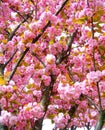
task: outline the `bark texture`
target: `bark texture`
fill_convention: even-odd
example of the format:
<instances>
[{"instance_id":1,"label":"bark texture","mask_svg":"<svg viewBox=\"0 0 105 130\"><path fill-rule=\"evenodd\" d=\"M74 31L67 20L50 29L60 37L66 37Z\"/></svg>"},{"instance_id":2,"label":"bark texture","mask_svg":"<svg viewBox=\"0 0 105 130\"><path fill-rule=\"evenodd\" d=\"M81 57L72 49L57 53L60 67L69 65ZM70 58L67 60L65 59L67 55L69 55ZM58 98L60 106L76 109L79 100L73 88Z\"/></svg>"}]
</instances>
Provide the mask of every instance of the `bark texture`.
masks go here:
<instances>
[{"instance_id":1,"label":"bark texture","mask_svg":"<svg viewBox=\"0 0 105 130\"><path fill-rule=\"evenodd\" d=\"M105 110L101 112L99 116L98 121L96 125L95 130L101 130L103 127L105 119Z\"/></svg>"}]
</instances>

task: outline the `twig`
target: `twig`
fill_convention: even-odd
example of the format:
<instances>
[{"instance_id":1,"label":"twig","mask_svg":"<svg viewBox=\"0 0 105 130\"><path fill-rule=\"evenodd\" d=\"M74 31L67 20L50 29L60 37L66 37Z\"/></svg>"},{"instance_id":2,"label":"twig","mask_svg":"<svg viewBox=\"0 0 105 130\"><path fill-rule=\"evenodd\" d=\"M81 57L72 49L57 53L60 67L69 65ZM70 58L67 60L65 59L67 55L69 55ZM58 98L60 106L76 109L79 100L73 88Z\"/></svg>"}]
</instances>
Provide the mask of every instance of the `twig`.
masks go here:
<instances>
[{"instance_id":1,"label":"twig","mask_svg":"<svg viewBox=\"0 0 105 130\"><path fill-rule=\"evenodd\" d=\"M8 37L10 34L10 32L6 29L4 29Z\"/></svg>"},{"instance_id":2,"label":"twig","mask_svg":"<svg viewBox=\"0 0 105 130\"><path fill-rule=\"evenodd\" d=\"M93 100L89 97L87 95L83 94L84 97L88 99L88 100L98 111L99 113L100 111L100 110Z\"/></svg>"},{"instance_id":3,"label":"twig","mask_svg":"<svg viewBox=\"0 0 105 130\"><path fill-rule=\"evenodd\" d=\"M92 129L91 128L90 123L89 121L85 126L87 129L88 130Z\"/></svg>"},{"instance_id":4,"label":"twig","mask_svg":"<svg viewBox=\"0 0 105 130\"><path fill-rule=\"evenodd\" d=\"M100 108L100 111L102 111L102 107L101 98L99 85L99 82L97 82L97 86L98 96Z\"/></svg>"},{"instance_id":5,"label":"twig","mask_svg":"<svg viewBox=\"0 0 105 130\"><path fill-rule=\"evenodd\" d=\"M48 23L45 25L40 34L37 34L39 35L35 37L32 42L33 43L37 42L39 39L43 34L46 30L49 25L51 25L51 22L49 20Z\"/></svg>"},{"instance_id":6,"label":"twig","mask_svg":"<svg viewBox=\"0 0 105 130\"><path fill-rule=\"evenodd\" d=\"M93 21L93 17L91 17L91 25L92 23L91 27L92 39L94 39L94 26ZM93 47L93 59L94 71L96 71L96 70L95 57L95 51Z\"/></svg>"},{"instance_id":7,"label":"twig","mask_svg":"<svg viewBox=\"0 0 105 130\"><path fill-rule=\"evenodd\" d=\"M11 10L12 10L18 14L19 16L25 20L25 18L19 13L21 12L19 12L11 7L10 6Z\"/></svg>"},{"instance_id":8,"label":"twig","mask_svg":"<svg viewBox=\"0 0 105 130\"><path fill-rule=\"evenodd\" d=\"M94 38L94 26L93 21L93 17L91 17L91 25L92 23L91 27L92 37L93 40Z\"/></svg>"},{"instance_id":9,"label":"twig","mask_svg":"<svg viewBox=\"0 0 105 130\"><path fill-rule=\"evenodd\" d=\"M100 109L100 111L102 111L102 107L101 98L99 86L99 82L97 82L97 88L99 101ZM94 30L93 17L91 17L91 25L92 23L91 27L92 37L93 40L94 38ZM93 47L93 59L94 71L96 71L95 56L95 51Z\"/></svg>"},{"instance_id":10,"label":"twig","mask_svg":"<svg viewBox=\"0 0 105 130\"><path fill-rule=\"evenodd\" d=\"M24 57L29 50L29 48L26 48L26 49L20 57L15 66L11 73L11 74L8 81L10 81L14 75L15 71L16 73L17 68L22 60L23 60Z\"/></svg>"},{"instance_id":11,"label":"twig","mask_svg":"<svg viewBox=\"0 0 105 130\"><path fill-rule=\"evenodd\" d=\"M69 77L72 81L74 83L75 83L75 79L74 79L69 67L67 66L68 73Z\"/></svg>"},{"instance_id":12,"label":"twig","mask_svg":"<svg viewBox=\"0 0 105 130\"><path fill-rule=\"evenodd\" d=\"M56 13L55 15L57 16L62 10L66 4L69 0L65 0L61 7Z\"/></svg>"},{"instance_id":13,"label":"twig","mask_svg":"<svg viewBox=\"0 0 105 130\"><path fill-rule=\"evenodd\" d=\"M0 64L0 76L3 76L4 74L4 64Z\"/></svg>"},{"instance_id":14,"label":"twig","mask_svg":"<svg viewBox=\"0 0 105 130\"><path fill-rule=\"evenodd\" d=\"M36 57L42 64L45 68L46 67L45 63L42 61L36 53L32 52L32 55Z\"/></svg>"},{"instance_id":15,"label":"twig","mask_svg":"<svg viewBox=\"0 0 105 130\"><path fill-rule=\"evenodd\" d=\"M76 37L78 31L77 28L71 37L70 36L68 43L68 47L67 51L71 51L72 44L74 41L75 36Z\"/></svg>"},{"instance_id":16,"label":"twig","mask_svg":"<svg viewBox=\"0 0 105 130\"><path fill-rule=\"evenodd\" d=\"M68 49L65 51L61 53L60 57L56 60L56 64L59 64L69 56L71 51L72 45L73 42L75 37L76 37L77 33L77 28L74 33L73 33L71 37L69 37L68 44Z\"/></svg>"},{"instance_id":17,"label":"twig","mask_svg":"<svg viewBox=\"0 0 105 130\"><path fill-rule=\"evenodd\" d=\"M10 35L8 39L8 41L12 40L13 37L18 29L20 28L21 24L27 21L29 17L28 17L25 19L18 25L17 26Z\"/></svg>"},{"instance_id":18,"label":"twig","mask_svg":"<svg viewBox=\"0 0 105 130\"><path fill-rule=\"evenodd\" d=\"M35 18L37 21L37 13L38 7L37 9L38 0L36 0L35 4L33 0L30 0L34 6L35 8Z\"/></svg>"},{"instance_id":19,"label":"twig","mask_svg":"<svg viewBox=\"0 0 105 130\"><path fill-rule=\"evenodd\" d=\"M5 68L10 61L11 61L18 50L17 48L14 52L6 62L4 65Z\"/></svg>"}]
</instances>

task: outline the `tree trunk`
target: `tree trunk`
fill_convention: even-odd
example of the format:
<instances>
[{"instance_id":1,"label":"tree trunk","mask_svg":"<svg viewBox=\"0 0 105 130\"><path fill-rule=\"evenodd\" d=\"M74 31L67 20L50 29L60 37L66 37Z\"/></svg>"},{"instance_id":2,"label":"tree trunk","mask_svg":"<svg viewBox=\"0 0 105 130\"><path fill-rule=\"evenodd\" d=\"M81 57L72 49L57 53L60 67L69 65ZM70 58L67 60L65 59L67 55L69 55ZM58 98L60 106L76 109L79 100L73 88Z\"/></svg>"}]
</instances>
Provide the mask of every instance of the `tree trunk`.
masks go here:
<instances>
[{"instance_id":1,"label":"tree trunk","mask_svg":"<svg viewBox=\"0 0 105 130\"><path fill-rule=\"evenodd\" d=\"M101 130L104 124L105 116L105 110L101 112L99 116L98 121L96 125L95 130Z\"/></svg>"},{"instance_id":2,"label":"tree trunk","mask_svg":"<svg viewBox=\"0 0 105 130\"><path fill-rule=\"evenodd\" d=\"M33 130L42 130L43 121L43 117L35 122L35 126L34 126Z\"/></svg>"},{"instance_id":3,"label":"tree trunk","mask_svg":"<svg viewBox=\"0 0 105 130\"><path fill-rule=\"evenodd\" d=\"M8 130L8 127L0 124L0 130Z\"/></svg>"}]
</instances>

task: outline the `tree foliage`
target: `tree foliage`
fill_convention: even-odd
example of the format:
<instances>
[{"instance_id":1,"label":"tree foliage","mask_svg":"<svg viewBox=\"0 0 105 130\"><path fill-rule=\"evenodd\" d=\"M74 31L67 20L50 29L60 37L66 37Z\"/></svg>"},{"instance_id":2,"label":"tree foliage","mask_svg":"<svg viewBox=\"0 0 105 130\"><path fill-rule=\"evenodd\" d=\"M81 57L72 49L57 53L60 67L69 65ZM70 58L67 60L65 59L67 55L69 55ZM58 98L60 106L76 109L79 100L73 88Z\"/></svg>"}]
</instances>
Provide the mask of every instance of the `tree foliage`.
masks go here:
<instances>
[{"instance_id":1,"label":"tree foliage","mask_svg":"<svg viewBox=\"0 0 105 130\"><path fill-rule=\"evenodd\" d=\"M105 117L105 0L0 0L0 125L1 123L0 129L7 130L42 130L43 119L50 119L55 125L55 130L59 128L60 130L75 129L78 127L85 127L89 130L94 125L95 130L99 130L103 128Z\"/></svg>"}]
</instances>

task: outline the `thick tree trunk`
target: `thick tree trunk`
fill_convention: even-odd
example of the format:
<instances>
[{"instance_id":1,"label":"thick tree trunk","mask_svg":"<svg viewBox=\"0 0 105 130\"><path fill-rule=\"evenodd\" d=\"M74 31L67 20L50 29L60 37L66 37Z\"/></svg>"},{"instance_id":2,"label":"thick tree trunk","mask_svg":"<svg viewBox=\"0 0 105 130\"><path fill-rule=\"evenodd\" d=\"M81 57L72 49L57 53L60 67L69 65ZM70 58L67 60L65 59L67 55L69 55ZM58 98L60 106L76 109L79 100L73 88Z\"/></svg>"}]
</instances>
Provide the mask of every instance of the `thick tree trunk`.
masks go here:
<instances>
[{"instance_id":1,"label":"thick tree trunk","mask_svg":"<svg viewBox=\"0 0 105 130\"><path fill-rule=\"evenodd\" d=\"M104 124L105 118L105 110L101 112L99 116L98 121L96 125L95 130L101 130Z\"/></svg>"}]
</instances>

